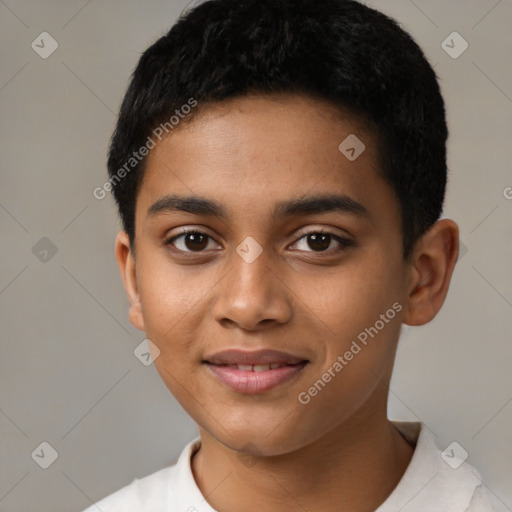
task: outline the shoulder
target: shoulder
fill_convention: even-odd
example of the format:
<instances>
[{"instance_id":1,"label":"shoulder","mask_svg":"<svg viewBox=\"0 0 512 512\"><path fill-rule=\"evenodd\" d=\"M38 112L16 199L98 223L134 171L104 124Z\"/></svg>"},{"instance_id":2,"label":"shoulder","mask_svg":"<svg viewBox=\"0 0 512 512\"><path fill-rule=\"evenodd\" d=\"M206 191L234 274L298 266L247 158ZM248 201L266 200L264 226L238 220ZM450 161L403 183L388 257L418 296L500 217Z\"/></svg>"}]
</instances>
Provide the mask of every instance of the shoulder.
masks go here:
<instances>
[{"instance_id":1,"label":"shoulder","mask_svg":"<svg viewBox=\"0 0 512 512\"><path fill-rule=\"evenodd\" d=\"M165 494L168 487L172 481L176 465L164 468L140 479L135 479L129 484L104 498L92 505L82 512L97 512L98 508L103 512L122 512L139 511L155 503L161 503L166 499Z\"/></svg>"},{"instance_id":2,"label":"shoulder","mask_svg":"<svg viewBox=\"0 0 512 512\"><path fill-rule=\"evenodd\" d=\"M149 475L139 479L134 479L131 483L109 495L87 508L82 512L96 512L100 510L104 512L140 512L144 511L159 512L167 512L173 504L175 495L180 487L179 491L187 494L187 487L191 485L189 465L190 457L198 445L200 439L195 439L185 446L176 464L159 470Z\"/></svg>"},{"instance_id":3,"label":"shoulder","mask_svg":"<svg viewBox=\"0 0 512 512\"><path fill-rule=\"evenodd\" d=\"M463 459L462 453L458 452L460 445L451 445L443 451L439 449L432 435L424 424L413 422L393 422L394 426L398 429L406 440L415 446L415 451L407 469L396 488L378 510L378 512L390 512L398 510L405 512L432 512L440 510L447 512L502 512L502 508L493 500L478 471Z\"/></svg>"},{"instance_id":4,"label":"shoulder","mask_svg":"<svg viewBox=\"0 0 512 512\"><path fill-rule=\"evenodd\" d=\"M501 501L495 494L490 491L486 485L483 482L482 485L477 488L474 493L469 508L468 506L467 512L510 512L510 508Z\"/></svg>"}]
</instances>

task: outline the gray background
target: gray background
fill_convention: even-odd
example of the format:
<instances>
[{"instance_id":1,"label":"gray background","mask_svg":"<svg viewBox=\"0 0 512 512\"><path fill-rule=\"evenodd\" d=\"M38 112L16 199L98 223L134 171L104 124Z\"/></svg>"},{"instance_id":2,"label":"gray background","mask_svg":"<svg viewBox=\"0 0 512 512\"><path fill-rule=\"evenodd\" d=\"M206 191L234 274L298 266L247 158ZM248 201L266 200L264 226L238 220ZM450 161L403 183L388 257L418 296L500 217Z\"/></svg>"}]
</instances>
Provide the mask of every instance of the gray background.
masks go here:
<instances>
[{"instance_id":1,"label":"gray background","mask_svg":"<svg viewBox=\"0 0 512 512\"><path fill-rule=\"evenodd\" d=\"M133 480L174 462L185 443L196 436L196 429L166 389L152 366L145 367L132 353L145 336L131 326L127 318L127 303L113 255L113 240L119 225L112 199L96 200L91 191L105 182L106 149L127 80L142 51L169 28L188 2L177 0L138 2L131 0L54 1L0 0L0 34L2 63L0 67L1 171L0 206L1 248L0 283L0 512L78 511ZM426 422L442 449L455 440L469 452L469 461L479 469L487 486L512 510L512 320L512 188L512 144L512 78L510 69L512 12L511 0L433 1L391 0L369 3L398 19L424 48L442 82L451 132L449 147L450 177L445 215L458 221L464 246L446 304L436 319L425 327L404 329L390 395L390 418ZM49 469L42 469L30 455L45 440L59 453ZM455 60L440 45L455 30L470 44L467 50ZM46 30L60 45L53 54L44 60L30 46Z\"/></svg>"}]
</instances>

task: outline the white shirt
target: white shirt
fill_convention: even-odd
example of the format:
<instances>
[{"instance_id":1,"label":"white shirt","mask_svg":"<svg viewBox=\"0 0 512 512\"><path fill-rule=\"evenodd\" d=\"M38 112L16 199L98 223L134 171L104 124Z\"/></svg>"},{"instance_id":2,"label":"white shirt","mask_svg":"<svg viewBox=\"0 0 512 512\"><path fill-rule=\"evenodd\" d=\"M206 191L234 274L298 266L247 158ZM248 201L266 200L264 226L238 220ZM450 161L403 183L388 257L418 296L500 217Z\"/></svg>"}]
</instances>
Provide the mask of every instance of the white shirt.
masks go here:
<instances>
[{"instance_id":1,"label":"white shirt","mask_svg":"<svg viewBox=\"0 0 512 512\"><path fill-rule=\"evenodd\" d=\"M501 512L509 509L493 496L482 482L478 471L466 462L454 469L441 457L441 453L425 426L417 422L400 422L392 421L394 425L415 448L412 458L401 480L387 499L375 512ZM167 467L141 479L134 479L131 483L96 503L82 512L216 512L207 502L196 485L191 468L191 457L199 447L201 442L199 438L190 442L184 449L175 465ZM453 451L447 451L448 455L452 455Z\"/></svg>"}]
</instances>

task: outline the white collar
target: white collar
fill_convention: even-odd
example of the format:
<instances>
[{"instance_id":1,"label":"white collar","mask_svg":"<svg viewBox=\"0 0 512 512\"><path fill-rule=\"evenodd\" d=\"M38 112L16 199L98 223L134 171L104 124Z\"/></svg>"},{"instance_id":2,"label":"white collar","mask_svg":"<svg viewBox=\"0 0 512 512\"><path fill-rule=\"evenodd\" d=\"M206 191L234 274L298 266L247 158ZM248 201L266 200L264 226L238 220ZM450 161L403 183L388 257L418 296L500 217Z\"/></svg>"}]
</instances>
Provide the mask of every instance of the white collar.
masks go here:
<instances>
[{"instance_id":1,"label":"white collar","mask_svg":"<svg viewBox=\"0 0 512 512\"><path fill-rule=\"evenodd\" d=\"M481 483L480 475L474 468L465 462L457 470L453 469L444 461L432 435L423 423L415 422L407 422L391 421L409 443L416 446L413 456L401 480L387 499L375 512L415 512L447 510L451 512L464 512L468 508L475 490ZM216 512L208 503L195 482L191 467L191 458L200 446L200 437L187 444L174 467L173 485L168 488L168 503L180 511L207 512Z\"/></svg>"}]
</instances>

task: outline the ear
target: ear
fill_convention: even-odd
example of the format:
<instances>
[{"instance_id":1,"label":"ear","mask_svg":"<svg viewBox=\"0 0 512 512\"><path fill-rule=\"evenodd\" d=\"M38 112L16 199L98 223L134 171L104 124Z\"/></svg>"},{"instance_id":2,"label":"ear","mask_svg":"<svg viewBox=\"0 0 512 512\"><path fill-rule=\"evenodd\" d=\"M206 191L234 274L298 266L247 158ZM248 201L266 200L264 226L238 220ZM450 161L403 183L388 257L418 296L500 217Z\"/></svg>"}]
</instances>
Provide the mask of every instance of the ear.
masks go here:
<instances>
[{"instance_id":1,"label":"ear","mask_svg":"<svg viewBox=\"0 0 512 512\"><path fill-rule=\"evenodd\" d=\"M459 241L459 232L457 224L449 219L443 219L438 221L423 235L414 248L410 263L410 275L408 287L408 298L404 307L405 311L402 320L406 325L424 325L433 319L441 308L445 300L454 268L458 257Z\"/></svg>"},{"instance_id":2,"label":"ear","mask_svg":"<svg viewBox=\"0 0 512 512\"><path fill-rule=\"evenodd\" d=\"M136 269L135 258L131 250L129 238L126 232L122 231L117 234L115 245L115 254L118 265L120 269L124 285L130 305L129 314L130 321L137 329L144 330L144 323L136 276Z\"/></svg>"}]
</instances>

